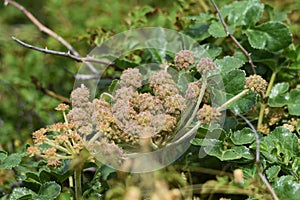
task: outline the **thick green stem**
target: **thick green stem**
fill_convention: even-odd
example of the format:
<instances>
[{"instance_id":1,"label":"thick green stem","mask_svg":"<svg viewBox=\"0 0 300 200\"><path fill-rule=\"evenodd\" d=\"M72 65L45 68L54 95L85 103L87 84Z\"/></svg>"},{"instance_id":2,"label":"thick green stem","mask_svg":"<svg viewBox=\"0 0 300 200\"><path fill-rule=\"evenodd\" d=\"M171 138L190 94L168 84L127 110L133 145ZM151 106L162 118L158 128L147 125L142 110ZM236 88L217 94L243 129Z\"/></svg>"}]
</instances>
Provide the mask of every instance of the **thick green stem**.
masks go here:
<instances>
[{"instance_id":1,"label":"thick green stem","mask_svg":"<svg viewBox=\"0 0 300 200\"><path fill-rule=\"evenodd\" d=\"M244 90L232 98L230 99L222 105L216 109L219 111L222 111L226 109L229 105L236 101L249 92L249 89L246 89Z\"/></svg>"},{"instance_id":2,"label":"thick green stem","mask_svg":"<svg viewBox=\"0 0 300 200\"><path fill-rule=\"evenodd\" d=\"M270 94L272 88L274 84L277 73L278 72L273 72L271 76L270 83L269 81L268 87L266 93L265 97L266 96L267 98Z\"/></svg>"},{"instance_id":3,"label":"thick green stem","mask_svg":"<svg viewBox=\"0 0 300 200\"><path fill-rule=\"evenodd\" d=\"M266 104L262 103L260 105L260 111L258 120L257 129L259 129L262 125L264 115L264 111L266 106Z\"/></svg>"},{"instance_id":4,"label":"thick green stem","mask_svg":"<svg viewBox=\"0 0 300 200\"><path fill-rule=\"evenodd\" d=\"M82 194L81 179L81 165L77 166L76 166L74 170L75 184L75 196L76 198L74 199L78 200L81 200L82 198Z\"/></svg>"},{"instance_id":5,"label":"thick green stem","mask_svg":"<svg viewBox=\"0 0 300 200\"><path fill-rule=\"evenodd\" d=\"M258 119L257 129L258 129L262 126L264 115L264 111L266 107L266 104L262 102L260 106L260 111ZM270 82L269 82L265 96L266 97L268 97L270 94L272 88L274 84L277 72L274 71L271 76Z\"/></svg>"}]
</instances>

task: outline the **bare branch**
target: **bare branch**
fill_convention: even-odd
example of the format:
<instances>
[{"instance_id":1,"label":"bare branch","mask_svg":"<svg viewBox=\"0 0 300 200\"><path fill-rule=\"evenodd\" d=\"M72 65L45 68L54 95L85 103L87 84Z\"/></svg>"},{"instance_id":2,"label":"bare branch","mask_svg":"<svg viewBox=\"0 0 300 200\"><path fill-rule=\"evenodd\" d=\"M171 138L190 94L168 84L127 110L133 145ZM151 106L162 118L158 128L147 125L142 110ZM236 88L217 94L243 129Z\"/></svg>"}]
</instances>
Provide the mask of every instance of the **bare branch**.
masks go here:
<instances>
[{"instance_id":1,"label":"bare branch","mask_svg":"<svg viewBox=\"0 0 300 200\"><path fill-rule=\"evenodd\" d=\"M59 56L66 57L70 58L78 62L82 62L85 63L90 62L99 63L107 65L113 65L113 63L105 61L91 57L86 57L76 56L67 52L63 52L52 50L42 48L31 45L24 42L14 37L12 37L12 39L21 45L27 48L29 48L37 51L42 52L46 54L50 54Z\"/></svg>"},{"instance_id":2,"label":"bare branch","mask_svg":"<svg viewBox=\"0 0 300 200\"><path fill-rule=\"evenodd\" d=\"M221 22L223 26L227 36L229 36L238 47L243 53L247 58L249 63L251 66L253 73L256 74L255 65L253 63L251 56L251 54L247 52L247 51L237 40L229 31L227 26L223 18L221 13L214 0L210 0L217 12Z\"/></svg>"},{"instance_id":3,"label":"bare branch","mask_svg":"<svg viewBox=\"0 0 300 200\"><path fill-rule=\"evenodd\" d=\"M268 181L265 176L260 170L260 141L259 136L255 128L251 122L245 117L244 116L237 113L233 113L235 114L242 118L249 126L252 130L255 136L256 142L256 155L255 162L257 170L257 172L259 176L262 181L266 186L272 196L274 200L279 200L279 199L276 194L270 183Z\"/></svg>"},{"instance_id":4,"label":"bare branch","mask_svg":"<svg viewBox=\"0 0 300 200\"><path fill-rule=\"evenodd\" d=\"M45 33L54 38L67 48L71 53L77 57L80 57L80 54L74 49L70 43L69 43L64 39L56 33L42 24L36 17L35 18L31 12L30 12L24 7L16 2L12 0L4 0L5 4L9 4L13 6L23 12L27 17L40 31ZM97 71L91 63L86 63L89 69L94 73L98 73Z\"/></svg>"},{"instance_id":5,"label":"bare branch","mask_svg":"<svg viewBox=\"0 0 300 200\"><path fill-rule=\"evenodd\" d=\"M57 94L53 91L47 89L43 87L36 77L32 76L31 75L31 79L32 83L36 86L36 88L42 92L47 95L64 103L71 104L71 103L70 99L67 98L58 94Z\"/></svg>"}]
</instances>

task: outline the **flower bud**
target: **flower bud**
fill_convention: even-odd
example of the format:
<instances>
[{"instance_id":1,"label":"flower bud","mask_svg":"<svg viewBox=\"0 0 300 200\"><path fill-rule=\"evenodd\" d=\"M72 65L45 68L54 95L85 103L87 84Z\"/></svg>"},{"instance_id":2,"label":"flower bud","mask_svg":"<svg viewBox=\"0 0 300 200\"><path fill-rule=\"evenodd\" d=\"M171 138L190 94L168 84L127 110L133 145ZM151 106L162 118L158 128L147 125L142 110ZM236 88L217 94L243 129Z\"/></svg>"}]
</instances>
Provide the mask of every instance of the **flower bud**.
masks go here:
<instances>
[{"instance_id":1,"label":"flower bud","mask_svg":"<svg viewBox=\"0 0 300 200\"><path fill-rule=\"evenodd\" d=\"M195 59L192 53L190 52L192 51L186 50L182 50L176 54L174 60L175 65L178 70L186 69L187 70L190 65L194 64L194 59Z\"/></svg>"},{"instance_id":2,"label":"flower bud","mask_svg":"<svg viewBox=\"0 0 300 200\"><path fill-rule=\"evenodd\" d=\"M254 92L260 93L264 93L268 84L267 81L266 81L259 75L251 75L248 77L246 77L245 82L245 88L248 89L252 90Z\"/></svg>"}]
</instances>

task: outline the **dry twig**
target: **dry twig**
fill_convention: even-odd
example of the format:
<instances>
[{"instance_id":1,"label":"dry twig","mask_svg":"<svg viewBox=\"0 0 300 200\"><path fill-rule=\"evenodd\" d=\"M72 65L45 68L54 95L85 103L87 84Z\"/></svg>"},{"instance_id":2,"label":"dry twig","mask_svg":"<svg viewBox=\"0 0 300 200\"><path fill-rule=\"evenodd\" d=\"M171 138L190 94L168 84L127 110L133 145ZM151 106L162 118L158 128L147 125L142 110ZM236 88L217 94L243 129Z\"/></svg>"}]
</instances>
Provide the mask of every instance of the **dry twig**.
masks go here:
<instances>
[{"instance_id":1,"label":"dry twig","mask_svg":"<svg viewBox=\"0 0 300 200\"><path fill-rule=\"evenodd\" d=\"M257 170L257 172L259 176L262 181L266 186L272 196L274 200L279 200L279 199L276 194L270 183L268 181L264 174L261 172L260 167L260 141L259 136L254 126L253 125L247 118L240 114L236 113L233 114L235 114L243 119L248 125L252 130L255 136L256 142L256 151L255 162Z\"/></svg>"},{"instance_id":2,"label":"dry twig","mask_svg":"<svg viewBox=\"0 0 300 200\"><path fill-rule=\"evenodd\" d=\"M108 65L112 65L114 63L104 61L102 60L91 57L86 57L76 56L67 52L63 52L52 50L50 50L46 48L45 49L43 48L37 47L26 43L14 37L12 37L12 39L21 45L27 48L29 48L37 51L42 52L46 54L49 54L61 56L70 58L78 62L84 62L82 63L92 62L104 64Z\"/></svg>"},{"instance_id":3,"label":"dry twig","mask_svg":"<svg viewBox=\"0 0 300 200\"><path fill-rule=\"evenodd\" d=\"M253 63L251 56L251 54L247 52L247 51L237 40L229 31L227 26L225 22L219 9L214 0L210 0L216 10L222 24L224 28L226 35L230 37L233 41L243 53L247 58L249 63L251 66L253 73L256 74L255 65Z\"/></svg>"},{"instance_id":4,"label":"dry twig","mask_svg":"<svg viewBox=\"0 0 300 200\"><path fill-rule=\"evenodd\" d=\"M45 33L54 38L67 48L75 57L81 57L79 53L74 49L70 43L69 43L64 39L56 33L47 27L42 24L36 17L35 18L31 12L30 12L24 7L16 2L12 0L4 0L5 5L9 4L13 6L23 12L27 17L40 31ZM95 74L99 73L97 71L91 63L86 63L91 72L95 73Z\"/></svg>"},{"instance_id":5,"label":"dry twig","mask_svg":"<svg viewBox=\"0 0 300 200\"><path fill-rule=\"evenodd\" d=\"M70 99L69 99L65 97L55 93L55 92L50 90L43 87L36 77L31 76L32 83L35 85L37 89L41 91L45 94L64 103L71 104L71 103Z\"/></svg>"}]
</instances>

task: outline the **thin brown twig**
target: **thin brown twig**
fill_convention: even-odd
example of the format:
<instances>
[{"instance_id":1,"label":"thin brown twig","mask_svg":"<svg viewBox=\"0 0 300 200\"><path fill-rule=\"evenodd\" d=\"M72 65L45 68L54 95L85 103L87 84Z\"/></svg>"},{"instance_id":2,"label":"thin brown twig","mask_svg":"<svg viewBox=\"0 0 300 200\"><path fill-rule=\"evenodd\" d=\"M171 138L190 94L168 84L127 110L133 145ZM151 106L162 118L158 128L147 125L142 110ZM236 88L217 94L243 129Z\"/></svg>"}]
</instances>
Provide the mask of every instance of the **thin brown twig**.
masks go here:
<instances>
[{"instance_id":1,"label":"thin brown twig","mask_svg":"<svg viewBox=\"0 0 300 200\"><path fill-rule=\"evenodd\" d=\"M219 9L214 0L210 0L216 10L224 29L227 36L229 36L238 47L243 53L247 58L249 63L251 66L253 73L256 74L255 65L254 65L252 60L251 55L237 40L229 31L227 26L225 22Z\"/></svg>"},{"instance_id":2,"label":"thin brown twig","mask_svg":"<svg viewBox=\"0 0 300 200\"><path fill-rule=\"evenodd\" d=\"M255 136L256 142L256 153L255 162L257 170L257 172L259 176L262 181L266 186L272 196L274 200L279 200L279 199L271 185L268 181L264 174L261 172L260 167L260 141L259 136L254 126L253 125L247 118L240 114L236 113L233 114L235 114L242 118L248 125L252 130Z\"/></svg>"},{"instance_id":3,"label":"thin brown twig","mask_svg":"<svg viewBox=\"0 0 300 200\"><path fill-rule=\"evenodd\" d=\"M34 84L36 88L45 94L49 96L62 102L67 104L71 104L71 103L70 99L69 99L65 97L55 93L55 92L50 90L43 87L36 77L32 76L31 75L31 80L33 84Z\"/></svg>"},{"instance_id":4,"label":"thin brown twig","mask_svg":"<svg viewBox=\"0 0 300 200\"><path fill-rule=\"evenodd\" d=\"M46 48L45 49L43 48L37 47L24 42L14 37L12 37L12 39L21 45L27 48L29 48L37 51L42 52L46 54L50 54L60 56L67 57L72 59L78 62L84 62L82 63L92 62L99 63L107 65L111 65L114 63L105 61L91 57L86 57L76 56L67 52L63 52L52 50L50 50Z\"/></svg>"},{"instance_id":5,"label":"thin brown twig","mask_svg":"<svg viewBox=\"0 0 300 200\"><path fill-rule=\"evenodd\" d=\"M13 6L23 12L27 17L40 31L45 33L54 38L67 48L74 56L79 57L80 57L80 54L74 49L70 43L69 43L64 39L56 33L47 27L42 24L36 17L35 18L31 12L30 12L24 7L16 2L12 0L4 0L5 5L9 4ZM88 68L94 73L98 73L97 71L91 63L87 63Z\"/></svg>"}]
</instances>

